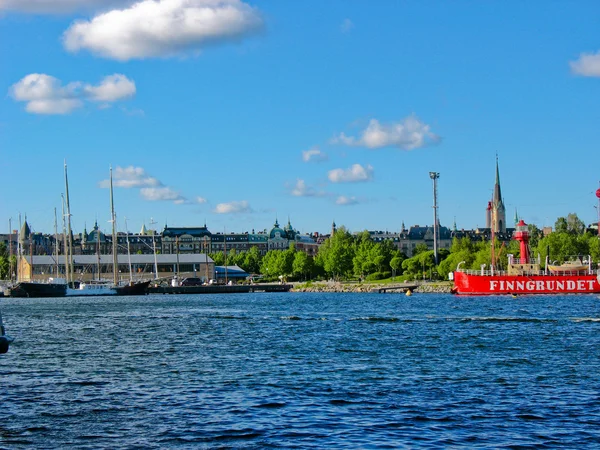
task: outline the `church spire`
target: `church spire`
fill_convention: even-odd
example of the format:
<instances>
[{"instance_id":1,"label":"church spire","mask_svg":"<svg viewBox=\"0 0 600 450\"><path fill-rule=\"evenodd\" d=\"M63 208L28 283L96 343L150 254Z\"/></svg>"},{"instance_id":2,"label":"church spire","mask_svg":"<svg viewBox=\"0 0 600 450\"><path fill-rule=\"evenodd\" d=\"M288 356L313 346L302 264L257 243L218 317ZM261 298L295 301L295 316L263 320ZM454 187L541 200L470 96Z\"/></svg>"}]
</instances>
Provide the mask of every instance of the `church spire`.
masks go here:
<instances>
[{"instance_id":1,"label":"church spire","mask_svg":"<svg viewBox=\"0 0 600 450\"><path fill-rule=\"evenodd\" d=\"M499 169L498 160L498 156L496 153L496 176L494 190L494 194L493 201L495 205L498 205L502 203L502 199L500 183Z\"/></svg>"},{"instance_id":2,"label":"church spire","mask_svg":"<svg viewBox=\"0 0 600 450\"><path fill-rule=\"evenodd\" d=\"M505 208L501 193L498 158L498 156L496 153L496 177L493 196L492 203L491 217L494 230L502 233L506 232L506 215Z\"/></svg>"}]
</instances>

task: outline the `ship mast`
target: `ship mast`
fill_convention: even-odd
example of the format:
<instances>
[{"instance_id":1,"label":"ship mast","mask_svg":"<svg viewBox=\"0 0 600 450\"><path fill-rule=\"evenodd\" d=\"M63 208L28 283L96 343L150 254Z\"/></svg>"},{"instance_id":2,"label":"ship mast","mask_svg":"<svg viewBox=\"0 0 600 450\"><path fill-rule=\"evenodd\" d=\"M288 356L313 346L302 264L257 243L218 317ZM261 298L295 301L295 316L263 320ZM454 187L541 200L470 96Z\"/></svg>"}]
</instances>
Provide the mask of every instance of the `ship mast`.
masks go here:
<instances>
[{"instance_id":1,"label":"ship mast","mask_svg":"<svg viewBox=\"0 0 600 450\"><path fill-rule=\"evenodd\" d=\"M54 254L55 252L56 278L60 277L59 276L59 262L58 241L58 230L57 215L57 211L55 206L54 211L54 225L55 243Z\"/></svg>"},{"instance_id":2,"label":"ship mast","mask_svg":"<svg viewBox=\"0 0 600 450\"><path fill-rule=\"evenodd\" d=\"M110 201L111 211L112 233L112 242L113 264L113 280L115 285L119 284L118 283L118 263L117 246L116 223L116 217L114 209L113 190L113 186L112 167L110 167Z\"/></svg>"},{"instance_id":3,"label":"ship mast","mask_svg":"<svg viewBox=\"0 0 600 450\"><path fill-rule=\"evenodd\" d=\"M69 266L67 260L67 252L68 244L66 228L65 204L64 194L61 194L61 205L62 221L63 243L64 250L63 250L65 270L65 279L68 284L69 274Z\"/></svg>"},{"instance_id":4,"label":"ship mast","mask_svg":"<svg viewBox=\"0 0 600 450\"><path fill-rule=\"evenodd\" d=\"M66 253L67 261L65 264L69 266L67 273L67 284L73 280L73 273L72 248L72 241L71 218L69 196L68 178L67 171L66 159L64 163L65 183L66 204L67 226L67 244Z\"/></svg>"}]
</instances>

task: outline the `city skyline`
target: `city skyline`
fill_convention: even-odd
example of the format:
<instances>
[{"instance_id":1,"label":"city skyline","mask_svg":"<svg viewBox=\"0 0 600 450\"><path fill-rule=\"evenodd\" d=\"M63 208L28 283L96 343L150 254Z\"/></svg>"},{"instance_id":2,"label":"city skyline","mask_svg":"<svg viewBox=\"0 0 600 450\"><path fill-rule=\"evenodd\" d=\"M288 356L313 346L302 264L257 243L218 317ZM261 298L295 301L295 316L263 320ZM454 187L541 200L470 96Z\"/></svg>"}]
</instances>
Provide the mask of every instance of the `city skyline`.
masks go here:
<instances>
[{"instance_id":1,"label":"city skyline","mask_svg":"<svg viewBox=\"0 0 600 450\"><path fill-rule=\"evenodd\" d=\"M55 207L60 218L64 160L68 163L73 231L81 232L96 219L102 231L109 228L110 212L107 179L112 165L119 231L137 231L143 225L160 231L165 225L187 227L207 225L215 233L269 229L276 219L291 224L302 233L328 233L333 222L352 231L377 230L399 231L402 225L433 225L433 203L430 172L439 172L437 205L440 224L468 230L485 226L485 211L494 189L496 154L508 223L515 214L542 228L574 212L587 224L597 222L598 134L597 90L600 86L600 40L596 22L600 9L596 2L582 0L575 9L569 3L515 2L476 4L467 1L418 3L319 2L285 3L262 1L150 0L0 0L0 88L4 90L0 115L0 148L5 190L0 206L0 231L26 215L33 231L53 231Z\"/></svg>"}]
</instances>

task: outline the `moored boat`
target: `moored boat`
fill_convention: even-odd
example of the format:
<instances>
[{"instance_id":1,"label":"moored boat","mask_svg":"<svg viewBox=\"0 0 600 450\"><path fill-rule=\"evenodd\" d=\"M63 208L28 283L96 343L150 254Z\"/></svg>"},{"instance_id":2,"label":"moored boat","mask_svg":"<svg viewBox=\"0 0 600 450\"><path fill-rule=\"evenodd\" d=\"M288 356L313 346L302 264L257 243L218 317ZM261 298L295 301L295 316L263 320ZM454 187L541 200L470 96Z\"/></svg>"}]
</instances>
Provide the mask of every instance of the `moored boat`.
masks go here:
<instances>
[{"instance_id":1,"label":"moored boat","mask_svg":"<svg viewBox=\"0 0 600 450\"><path fill-rule=\"evenodd\" d=\"M591 256L584 260L573 261L560 265L554 265L546 264L546 270L542 270L540 260L532 261L529 256L528 242L529 236L527 225L522 219L517 225L513 238L520 242L520 258L517 259L509 255L507 271L498 270L492 265L488 271L483 267L479 270L471 270L461 269L461 262L455 271L450 274L451 278L454 282L453 293L459 295L499 295L506 294L511 295L534 294L585 294L600 293L600 272L592 267Z\"/></svg>"}]
</instances>

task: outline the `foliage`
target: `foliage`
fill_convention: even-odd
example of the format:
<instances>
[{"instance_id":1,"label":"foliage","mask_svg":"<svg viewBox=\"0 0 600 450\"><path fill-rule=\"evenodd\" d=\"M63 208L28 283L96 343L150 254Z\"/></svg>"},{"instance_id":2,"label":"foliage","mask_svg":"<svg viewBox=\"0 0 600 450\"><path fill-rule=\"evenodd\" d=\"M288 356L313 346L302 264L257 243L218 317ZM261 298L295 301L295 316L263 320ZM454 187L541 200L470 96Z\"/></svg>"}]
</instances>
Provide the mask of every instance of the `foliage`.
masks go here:
<instances>
[{"instance_id":1,"label":"foliage","mask_svg":"<svg viewBox=\"0 0 600 450\"><path fill-rule=\"evenodd\" d=\"M0 279L5 279L9 278L10 274L10 259L8 252L7 247L4 243L0 243Z\"/></svg>"},{"instance_id":2,"label":"foliage","mask_svg":"<svg viewBox=\"0 0 600 450\"><path fill-rule=\"evenodd\" d=\"M555 223L555 231L559 233L568 233L578 235L582 235L585 231L585 225L583 221L574 213L569 213L567 217L559 217Z\"/></svg>"}]
</instances>

